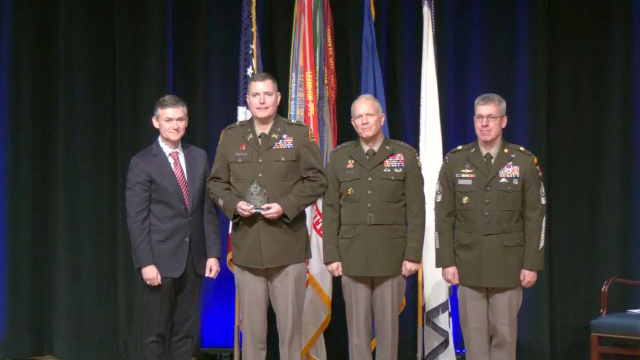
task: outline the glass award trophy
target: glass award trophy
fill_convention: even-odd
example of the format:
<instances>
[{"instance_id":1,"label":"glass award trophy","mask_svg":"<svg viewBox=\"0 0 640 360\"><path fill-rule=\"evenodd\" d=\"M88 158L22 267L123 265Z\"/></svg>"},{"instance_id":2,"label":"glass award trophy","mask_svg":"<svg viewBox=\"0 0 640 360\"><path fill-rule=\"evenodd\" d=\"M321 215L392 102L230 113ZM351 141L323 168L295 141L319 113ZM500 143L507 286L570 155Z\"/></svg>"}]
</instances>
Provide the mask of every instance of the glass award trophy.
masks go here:
<instances>
[{"instance_id":1,"label":"glass award trophy","mask_svg":"<svg viewBox=\"0 0 640 360\"><path fill-rule=\"evenodd\" d=\"M268 198L266 190L254 179L247 191L245 195L245 199L247 203L253 206L254 211L259 213L263 211L263 207L267 202Z\"/></svg>"}]
</instances>

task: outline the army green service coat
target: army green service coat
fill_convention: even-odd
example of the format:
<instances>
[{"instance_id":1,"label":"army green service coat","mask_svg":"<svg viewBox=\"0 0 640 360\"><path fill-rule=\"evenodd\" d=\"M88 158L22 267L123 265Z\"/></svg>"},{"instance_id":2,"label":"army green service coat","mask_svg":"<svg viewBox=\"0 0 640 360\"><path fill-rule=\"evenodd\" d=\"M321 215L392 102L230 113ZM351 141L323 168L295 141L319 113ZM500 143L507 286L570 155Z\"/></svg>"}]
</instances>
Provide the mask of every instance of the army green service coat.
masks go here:
<instances>
[{"instance_id":1,"label":"army green service coat","mask_svg":"<svg viewBox=\"0 0 640 360\"><path fill-rule=\"evenodd\" d=\"M385 139L373 159L367 160L359 140L348 142L338 147L332 152L327 171L328 187L323 200L323 229L324 263L342 262L343 274L351 276L392 276L401 274L403 260L417 262L421 261L425 224L425 209L423 179L416 150L400 141Z\"/></svg>"},{"instance_id":2,"label":"army green service coat","mask_svg":"<svg viewBox=\"0 0 640 360\"><path fill-rule=\"evenodd\" d=\"M326 187L326 179L319 149L306 125L289 121L277 115L268 135L266 146L261 148L256 135L253 119L232 124L222 132L211 173L208 179L208 187L210 195L228 218L233 222L231 238L234 264L261 269L303 262L310 257L309 243L304 209L322 195ZM276 202L283 208L283 214L279 219L269 220L257 214L247 218L239 217L235 211L237 203L244 200L248 187L255 178L267 192L268 202Z\"/></svg>"},{"instance_id":3,"label":"army green service coat","mask_svg":"<svg viewBox=\"0 0 640 360\"><path fill-rule=\"evenodd\" d=\"M521 269L543 270L546 220L546 197L537 158L523 147L503 142L489 173L477 142L457 147L448 153L440 171L435 200L436 230L435 238L436 254L436 265L443 268L457 265L461 285L468 286L514 288L520 285L519 277Z\"/></svg>"}]
</instances>

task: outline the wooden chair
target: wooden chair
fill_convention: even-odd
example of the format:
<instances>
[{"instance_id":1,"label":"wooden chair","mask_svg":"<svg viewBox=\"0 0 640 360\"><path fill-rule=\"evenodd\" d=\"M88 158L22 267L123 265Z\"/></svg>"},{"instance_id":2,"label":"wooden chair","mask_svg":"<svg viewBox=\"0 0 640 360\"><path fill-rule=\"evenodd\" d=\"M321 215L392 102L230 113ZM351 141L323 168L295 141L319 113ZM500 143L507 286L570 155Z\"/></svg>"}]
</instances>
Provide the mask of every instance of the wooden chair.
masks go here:
<instances>
[{"instance_id":1,"label":"wooden chair","mask_svg":"<svg viewBox=\"0 0 640 360\"><path fill-rule=\"evenodd\" d=\"M640 314L629 313L625 311L607 314L608 308L608 293L610 286L614 283L618 283L630 286L640 286L640 281L629 280L613 277L606 280L603 285L601 291L601 302L600 317L591 321L591 360L600 360L602 354L633 355L640 357ZM600 341L604 338L623 342L625 346L618 346L618 344L611 344L603 345Z\"/></svg>"}]
</instances>

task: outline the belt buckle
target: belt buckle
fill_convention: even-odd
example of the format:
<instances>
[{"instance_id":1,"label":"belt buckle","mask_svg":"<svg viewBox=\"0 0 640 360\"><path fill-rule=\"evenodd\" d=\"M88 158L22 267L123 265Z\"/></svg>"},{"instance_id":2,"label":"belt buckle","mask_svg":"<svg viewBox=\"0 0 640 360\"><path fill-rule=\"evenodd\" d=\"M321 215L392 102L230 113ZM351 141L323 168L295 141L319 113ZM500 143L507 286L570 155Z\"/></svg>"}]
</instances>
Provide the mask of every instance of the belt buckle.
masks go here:
<instances>
[{"instance_id":1,"label":"belt buckle","mask_svg":"<svg viewBox=\"0 0 640 360\"><path fill-rule=\"evenodd\" d=\"M372 214L367 214L367 225L374 225L374 215Z\"/></svg>"}]
</instances>

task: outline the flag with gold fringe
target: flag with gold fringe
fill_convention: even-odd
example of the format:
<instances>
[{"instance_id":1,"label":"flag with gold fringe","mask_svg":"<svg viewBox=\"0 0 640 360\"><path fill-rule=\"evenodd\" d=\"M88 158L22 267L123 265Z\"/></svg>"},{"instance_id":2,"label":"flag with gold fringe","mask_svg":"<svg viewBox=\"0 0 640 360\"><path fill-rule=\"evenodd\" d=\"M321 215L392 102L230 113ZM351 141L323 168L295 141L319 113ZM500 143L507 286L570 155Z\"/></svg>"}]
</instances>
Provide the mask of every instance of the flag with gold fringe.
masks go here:
<instances>
[{"instance_id":1,"label":"flag with gold fringe","mask_svg":"<svg viewBox=\"0 0 640 360\"><path fill-rule=\"evenodd\" d=\"M297 0L294 11L293 31L290 64L289 105L289 118L293 121L301 121L309 126L326 162L337 141L336 108L337 83L336 79L333 34L333 22L329 0ZM312 258L307 263L307 284L303 315L303 340L302 359L326 359L326 352L323 334L331 318L332 277L324 267L322 249L322 198L306 210Z\"/></svg>"}]
</instances>

